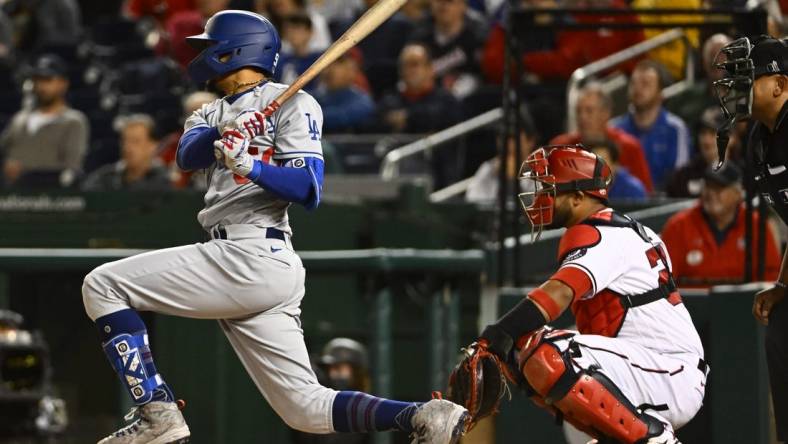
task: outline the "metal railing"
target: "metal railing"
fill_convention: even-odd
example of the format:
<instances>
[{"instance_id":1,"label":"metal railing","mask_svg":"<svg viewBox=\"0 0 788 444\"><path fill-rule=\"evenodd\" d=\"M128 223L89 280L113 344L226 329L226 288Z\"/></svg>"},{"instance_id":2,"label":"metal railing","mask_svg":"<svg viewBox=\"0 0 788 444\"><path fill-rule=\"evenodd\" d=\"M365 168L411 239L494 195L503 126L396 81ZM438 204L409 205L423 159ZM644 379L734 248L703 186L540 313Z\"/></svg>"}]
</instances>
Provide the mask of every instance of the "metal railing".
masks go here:
<instances>
[{"instance_id":1,"label":"metal railing","mask_svg":"<svg viewBox=\"0 0 788 444\"><path fill-rule=\"evenodd\" d=\"M469 177L461 180L442 189L432 192L429 196L430 202L435 203L443 202L451 199L466 192L472 181L473 177Z\"/></svg>"},{"instance_id":2,"label":"metal railing","mask_svg":"<svg viewBox=\"0 0 788 444\"><path fill-rule=\"evenodd\" d=\"M403 146L395 149L386 154L381 165L381 177L385 180L390 180L399 176L399 167L401 162L405 159L428 151L437 146L442 145L455 140L473 131L489 126L498 122L502 119L504 114L502 108L499 107L481 114L475 117Z\"/></svg>"},{"instance_id":3,"label":"metal railing","mask_svg":"<svg viewBox=\"0 0 788 444\"><path fill-rule=\"evenodd\" d=\"M638 221L648 221L654 218L666 218L678 212L692 207L697 203L697 199L685 199L635 211L628 213L629 216ZM504 241L504 249L510 249L518 245L526 245L532 243L531 233L519 235L519 242L515 240L513 236L506 237ZM545 242L561 238L567 229L559 228L544 231L539 238L538 242ZM497 242L491 241L484 246L489 250L496 250L499 248Z\"/></svg>"},{"instance_id":4,"label":"metal railing","mask_svg":"<svg viewBox=\"0 0 788 444\"><path fill-rule=\"evenodd\" d=\"M427 134L397 133L351 133L349 134L337 133L335 134L324 134L323 140L338 146L359 146L370 147L375 152L388 146L406 144L422 138Z\"/></svg>"},{"instance_id":5,"label":"metal railing","mask_svg":"<svg viewBox=\"0 0 788 444\"><path fill-rule=\"evenodd\" d=\"M685 64L685 78L665 88L662 94L667 98L682 92L694 83L695 63L686 33L681 28L676 28L575 70L570 80L567 91L568 124L573 132L575 125L575 104L582 83L589 78L612 67L659 47L677 40L682 40L687 48ZM399 176L401 162L406 159L427 152L436 147L453 141L471 132L494 124L502 120L504 115L502 108L496 108L468 120L388 152L383 159L381 167L381 177L385 180L391 180ZM466 179L433 193L430 199L434 202L444 201L464 192L470 180Z\"/></svg>"},{"instance_id":6,"label":"metal railing","mask_svg":"<svg viewBox=\"0 0 788 444\"><path fill-rule=\"evenodd\" d=\"M575 105L578 99L580 89L584 81L598 74L659 47L679 40L683 41L685 46L685 76L683 80L674 83L663 89L663 97L667 99L688 89L695 81L695 61L691 45L684 30L680 28L675 28L647 40L598 60L575 70L570 78L567 88L567 123L568 131L572 132L576 130L576 116Z\"/></svg>"}]
</instances>

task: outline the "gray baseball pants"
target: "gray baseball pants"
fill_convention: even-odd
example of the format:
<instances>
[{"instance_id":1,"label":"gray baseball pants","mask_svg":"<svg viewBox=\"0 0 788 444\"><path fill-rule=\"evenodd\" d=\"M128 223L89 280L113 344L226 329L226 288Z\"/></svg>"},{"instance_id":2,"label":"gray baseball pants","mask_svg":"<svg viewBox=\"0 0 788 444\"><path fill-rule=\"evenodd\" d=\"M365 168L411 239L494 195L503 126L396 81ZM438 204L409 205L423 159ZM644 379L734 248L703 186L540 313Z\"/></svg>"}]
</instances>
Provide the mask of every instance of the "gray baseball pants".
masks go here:
<instances>
[{"instance_id":1,"label":"gray baseball pants","mask_svg":"<svg viewBox=\"0 0 788 444\"><path fill-rule=\"evenodd\" d=\"M248 225L225 225L227 239L216 239L206 242L148 252L99 266L85 277L82 290L86 313L94 321L99 317L129 308L189 318L217 320L245 368L269 404L290 427L310 433L330 433L334 431L332 421L332 404L337 392L319 385L311 367L300 324L300 302L304 295L305 272L300 258L293 250L289 240L266 239L266 229Z\"/></svg>"}]
</instances>

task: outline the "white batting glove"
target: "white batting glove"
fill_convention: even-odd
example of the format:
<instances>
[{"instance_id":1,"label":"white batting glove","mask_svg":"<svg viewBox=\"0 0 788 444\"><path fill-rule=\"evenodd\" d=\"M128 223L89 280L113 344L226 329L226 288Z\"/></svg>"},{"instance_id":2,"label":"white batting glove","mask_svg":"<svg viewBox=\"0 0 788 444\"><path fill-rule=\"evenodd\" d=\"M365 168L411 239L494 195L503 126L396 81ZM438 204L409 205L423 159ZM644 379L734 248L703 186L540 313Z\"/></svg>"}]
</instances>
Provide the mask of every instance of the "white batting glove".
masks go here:
<instances>
[{"instance_id":1,"label":"white batting glove","mask_svg":"<svg viewBox=\"0 0 788 444\"><path fill-rule=\"evenodd\" d=\"M249 140L240 132L236 130L230 130L223 132L221 139L214 142L214 151L215 157L234 173L244 178L253 170L254 160L248 152Z\"/></svg>"},{"instance_id":2,"label":"white batting glove","mask_svg":"<svg viewBox=\"0 0 788 444\"><path fill-rule=\"evenodd\" d=\"M237 130L250 140L261 134L265 131L265 119L264 115L255 109L247 109L238 114L235 119L229 121L223 126L222 131Z\"/></svg>"}]
</instances>

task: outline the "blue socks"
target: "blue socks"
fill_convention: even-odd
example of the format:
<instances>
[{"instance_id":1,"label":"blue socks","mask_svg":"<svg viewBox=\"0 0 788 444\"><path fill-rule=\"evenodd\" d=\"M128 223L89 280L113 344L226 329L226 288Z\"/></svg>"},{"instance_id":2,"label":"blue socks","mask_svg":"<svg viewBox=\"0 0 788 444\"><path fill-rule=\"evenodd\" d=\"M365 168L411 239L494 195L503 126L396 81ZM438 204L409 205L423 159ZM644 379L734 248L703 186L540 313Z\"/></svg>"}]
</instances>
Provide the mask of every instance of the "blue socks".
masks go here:
<instances>
[{"instance_id":1,"label":"blue socks","mask_svg":"<svg viewBox=\"0 0 788 444\"><path fill-rule=\"evenodd\" d=\"M146 327L137 312L132 309L126 309L97 318L95 322L98 329L104 352L135 404L142 405L152 401L174 402L175 398L173 392L158 373L151 354Z\"/></svg>"},{"instance_id":2,"label":"blue socks","mask_svg":"<svg viewBox=\"0 0 788 444\"><path fill-rule=\"evenodd\" d=\"M396 401L375 397L362 392L342 391L336 395L332 408L333 425L336 432L362 432L396 430L407 432L412 432L411 418L421 404Z\"/></svg>"}]
</instances>

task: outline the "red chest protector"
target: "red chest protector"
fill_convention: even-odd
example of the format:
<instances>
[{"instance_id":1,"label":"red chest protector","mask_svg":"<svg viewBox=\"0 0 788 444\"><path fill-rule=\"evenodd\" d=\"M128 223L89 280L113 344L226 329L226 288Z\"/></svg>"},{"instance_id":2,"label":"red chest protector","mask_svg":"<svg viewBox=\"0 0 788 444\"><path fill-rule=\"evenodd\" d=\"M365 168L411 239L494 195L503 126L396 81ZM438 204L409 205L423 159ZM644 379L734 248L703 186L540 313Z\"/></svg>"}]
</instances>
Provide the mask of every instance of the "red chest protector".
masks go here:
<instances>
[{"instance_id":1,"label":"red chest protector","mask_svg":"<svg viewBox=\"0 0 788 444\"><path fill-rule=\"evenodd\" d=\"M681 299L671 274L665 254L661 248L653 247L645 253L653 269L661 263L665 268L659 272L659 286L644 293L632 295L622 295L608 289L603 289L590 299L578 299L572 303L571 309L576 319L578 331L583 334L593 334L611 337L617 336L630 308L645 305L665 298L674 305L681 303ZM643 241L651 245L651 240L641 224L627 216L614 212L596 214L581 223L593 226L607 226L627 228L634 230ZM560 259L561 261L573 250L568 250Z\"/></svg>"}]
</instances>

